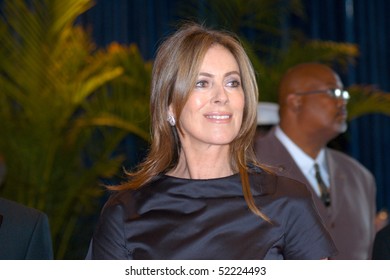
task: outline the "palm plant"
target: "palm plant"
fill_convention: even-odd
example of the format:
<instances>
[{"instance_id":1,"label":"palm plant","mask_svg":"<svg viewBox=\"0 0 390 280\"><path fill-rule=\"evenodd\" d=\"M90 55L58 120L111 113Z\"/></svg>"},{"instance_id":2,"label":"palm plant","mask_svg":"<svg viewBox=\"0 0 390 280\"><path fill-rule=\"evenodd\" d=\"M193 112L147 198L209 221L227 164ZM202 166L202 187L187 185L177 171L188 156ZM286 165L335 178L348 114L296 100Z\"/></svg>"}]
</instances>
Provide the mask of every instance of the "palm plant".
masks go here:
<instances>
[{"instance_id":1,"label":"palm plant","mask_svg":"<svg viewBox=\"0 0 390 280\"><path fill-rule=\"evenodd\" d=\"M0 191L0 195L44 211L49 215L56 258L75 258L71 251L70 241L75 233L75 227L78 222L92 213L98 213L97 202L102 195L103 188L99 187L100 179L110 177L117 173L124 159L122 155L114 156L114 152L121 140L130 132L148 141L149 136L148 129L148 87L150 76L150 64L144 62L135 46L124 47L113 44L106 49L96 49L87 32L74 24L77 17L93 5L92 0L34 0L30 1L4 1L2 9L3 18L0 22L0 118L2 133L0 140L0 154L4 157L8 172L5 181Z\"/></svg>"}]
</instances>

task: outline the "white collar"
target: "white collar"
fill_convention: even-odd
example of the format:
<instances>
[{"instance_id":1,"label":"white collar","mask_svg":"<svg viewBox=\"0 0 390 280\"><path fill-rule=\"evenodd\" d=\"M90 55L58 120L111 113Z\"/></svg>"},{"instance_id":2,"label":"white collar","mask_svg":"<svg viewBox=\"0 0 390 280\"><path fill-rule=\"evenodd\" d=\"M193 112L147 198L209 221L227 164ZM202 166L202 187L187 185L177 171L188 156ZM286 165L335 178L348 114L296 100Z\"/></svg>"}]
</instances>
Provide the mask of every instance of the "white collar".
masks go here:
<instances>
[{"instance_id":1,"label":"white collar","mask_svg":"<svg viewBox=\"0 0 390 280\"><path fill-rule=\"evenodd\" d=\"M316 161L320 167L321 173L325 176L324 180L327 185L329 185L329 179L327 166L326 161L325 152L325 148L321 149L317 157L314 159L308 155L289 138L282 130L280 126L276 126L275 131L275 135L281 142L286 148L298 166L305 176L313 172L313 166Z\"/></svg>"}]
</instances>

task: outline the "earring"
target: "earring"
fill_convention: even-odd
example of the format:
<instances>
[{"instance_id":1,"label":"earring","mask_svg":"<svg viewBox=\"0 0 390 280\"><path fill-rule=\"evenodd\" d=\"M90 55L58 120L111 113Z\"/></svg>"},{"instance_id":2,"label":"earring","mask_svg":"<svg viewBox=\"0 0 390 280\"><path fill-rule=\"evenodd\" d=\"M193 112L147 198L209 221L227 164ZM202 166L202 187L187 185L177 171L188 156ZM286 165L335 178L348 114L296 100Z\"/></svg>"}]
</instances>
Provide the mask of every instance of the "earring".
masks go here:
<instances>
[{"instance_id":1,"label":"earring","mask_svg":"<svg viewBox=\"0 0 390 280\"><path fill-rule=\"evenodd\" d=\"M174 116L170 114L169 113L167 120L171 126L175 126L176 122Z\"/></svg>"}]
</instances>

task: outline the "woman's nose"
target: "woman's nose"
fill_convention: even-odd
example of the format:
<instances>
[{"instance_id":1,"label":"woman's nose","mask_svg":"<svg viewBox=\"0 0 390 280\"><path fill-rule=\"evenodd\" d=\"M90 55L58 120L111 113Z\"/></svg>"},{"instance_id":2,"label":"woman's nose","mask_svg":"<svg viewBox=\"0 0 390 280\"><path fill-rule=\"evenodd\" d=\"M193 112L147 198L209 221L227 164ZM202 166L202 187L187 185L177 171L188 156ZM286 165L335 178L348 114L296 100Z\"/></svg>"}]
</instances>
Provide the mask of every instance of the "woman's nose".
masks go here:
<instances>
[{"instance_id":1,"label":"woman's nose","mask_svg":"<svg viewBox=\"0 0 390 280\"><path fill-rule=\"evenodd\" d=\"M229 97L227 92L223 85L220 85L215 88L214 96L212 101L215 103L218 103L225 104L229 101Z\"/></svg>"}]
</instances>

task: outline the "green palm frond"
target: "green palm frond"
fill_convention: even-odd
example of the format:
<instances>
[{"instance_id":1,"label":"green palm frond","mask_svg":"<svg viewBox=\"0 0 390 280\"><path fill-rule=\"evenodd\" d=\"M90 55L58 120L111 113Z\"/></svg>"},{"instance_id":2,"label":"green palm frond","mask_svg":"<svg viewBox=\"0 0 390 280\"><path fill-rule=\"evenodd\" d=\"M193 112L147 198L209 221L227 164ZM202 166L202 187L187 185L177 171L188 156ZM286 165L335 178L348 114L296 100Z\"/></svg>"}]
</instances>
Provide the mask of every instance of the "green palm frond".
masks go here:
<instances>
[{"instance_id":1,"label":"green palm frond","mask_svg":"<svg viewBox=\"0 0 390 280\"><path fill-rule=\"evenodd\" d=\"M150 135L149 131L150 125L149 106L150 78L151 80L152 63L144 61L136 45L122 46L116 43L112 43L108 48L111 61L116 65L120 65L123 70L123 75L111 81L99 90L95 94L84 106L86 113L84 117L79 119L78 126L81 127L90 124L98 123L122 129L128 132L136 135L146 141L149 141ZM104 109L104 115L94 113L96 112L102 112Z\"/></svg>"},{"instance_id":2,"label":"green palm frond","mask_svg":"<svg viewBox=\"0 0 390 280\"><path fill-rule=\"evenodd\" d=\"M348 119L352 120L367 114L382 114L390 116L390 93L387 93L371 85L353 85L347 88L351 96L351 98L348 104Z\"/></svg>"},{"instance_id":3,"label":"green palm frond","mask_svg":"<svg viewBox=\"0 0 390 280\"><path fill-rule=\"evenodd\" d=\"M97 212L97 201L102 195L103 188L99 184L101 178L106 178L117 174L125 157L112 155L122 139L131 132L148 140L148 103L143 101L148 98L148 83L150 79L150 64L144 62L135 46L103 49L96 48L89 35L84 29L75 25L75 19L92 6L93 2L89 0L16 0L4 2L2 12L4 16L0 22L0 111L0 121L4 137L0 137L0 154L4 157L8 170L5 182L1 189L1 195L46 212L49 216L53 238L56 258L71 257L70 243L77 222L81 218Z\"/></svg>"}]
</instances>

